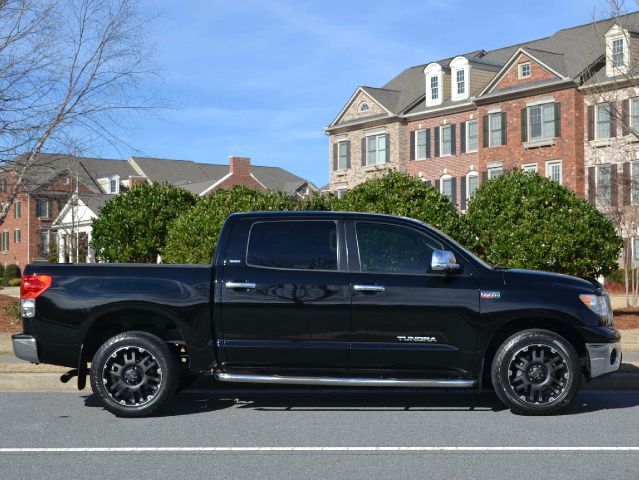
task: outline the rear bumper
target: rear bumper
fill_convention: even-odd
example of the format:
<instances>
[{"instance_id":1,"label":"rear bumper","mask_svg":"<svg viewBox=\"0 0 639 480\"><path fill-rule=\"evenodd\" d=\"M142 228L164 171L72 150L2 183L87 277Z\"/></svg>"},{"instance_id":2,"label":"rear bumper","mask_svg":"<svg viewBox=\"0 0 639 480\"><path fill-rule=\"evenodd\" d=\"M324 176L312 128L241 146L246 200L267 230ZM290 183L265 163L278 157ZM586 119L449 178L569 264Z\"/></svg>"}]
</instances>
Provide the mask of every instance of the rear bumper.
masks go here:
<instances>
[{"instance_id":1,"label":"rear bumper","mask_svg":"<svg viewBox=\"0 0 639 480\"><path fill-rule=\"evenodd\" d=\"M33 336L24 334L16 334L12 336L12 344L15 356L20 359L34 363L41 363L38 356L38 350L37 341Z\"/></svg>"},{"instance_id":2,"label":"rear bumper","mask_svg":"<svg viewBox=\"0 0 639 480\"><path fill-rule=\"evenodd\" d=\"M616 371L620 368L622 354L621 347L621 341L609 343L587 343L586 348L588 352L590 372L590 377L593 378Z\"/></svg>"}]
</instances>

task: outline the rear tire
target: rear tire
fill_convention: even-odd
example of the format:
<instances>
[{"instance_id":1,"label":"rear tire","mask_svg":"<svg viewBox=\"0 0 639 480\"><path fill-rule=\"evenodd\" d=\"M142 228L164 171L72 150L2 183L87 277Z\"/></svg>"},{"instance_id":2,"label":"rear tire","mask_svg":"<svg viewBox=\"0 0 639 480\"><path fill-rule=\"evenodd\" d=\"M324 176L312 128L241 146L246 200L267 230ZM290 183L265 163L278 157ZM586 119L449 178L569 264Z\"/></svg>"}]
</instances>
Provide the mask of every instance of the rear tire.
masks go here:
<instances>
[{"instance_id":1,"label":"rear tire","mask_svg":"<svg viewBox=\"0 0 639 480\"><path fill-rule=\"evenodd\" d=\"M162 406L175 392L179 378L179 372L176 357L163 340L149 332L132 331L119 334L106 341L97 351L93 357L90 376L92 389L96 397L105 409L120 417L141 417L149 415Z\"/></svg>"},{"instance_id":2,"label":"rear tire","mask_svg":"<svg viewBox=\"0 0 639 480\"><path fill-rule=\"evenodd\" d=\"M581 372L578 354L569 342L561 336L551 331L539 329L530 329L516 333L504 341L497 351L492 362L491 373L492 384L499 399L514 413L529 415L547 415L566 407L574 398L579 388Z\"/></svg>"}]
</instances>

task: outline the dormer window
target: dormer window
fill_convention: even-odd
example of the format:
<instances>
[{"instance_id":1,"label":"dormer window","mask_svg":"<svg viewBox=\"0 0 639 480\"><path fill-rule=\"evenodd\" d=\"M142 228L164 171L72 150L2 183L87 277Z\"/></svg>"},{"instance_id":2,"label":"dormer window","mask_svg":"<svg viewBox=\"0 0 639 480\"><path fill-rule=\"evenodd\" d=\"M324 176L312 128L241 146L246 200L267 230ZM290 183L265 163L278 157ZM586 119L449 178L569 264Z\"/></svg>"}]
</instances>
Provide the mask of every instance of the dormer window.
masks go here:
<instances>
[{"instance_id":1,"label":"dormer window","mask_svg":"<svg viewBox=\"0 0 639 480\"><path fill-rule=\"evenodd\" d=\"M439 98L439 80L438 76L434 76L430 77L430 82L431 100L438 100Z\"/></svg>"},{"instance_id":2,"label":"dormer window","mask_svg":"<svg viewBox=\"0 0 639 480\"><path fill-rule=\"evenodd\" d=\"M612 40L612 64L613 68L619 68L624 66L624 38L617 38Z\"/></svg>"},{"instance_id":3,"label":"dormer window","mask_svg":"<svg viewBox=\"0 0 639 480\"><path fill-rule=\"evenodd\" d=\"M469 90L470 66L467 58L463 56L459 56L450 61L451 77L451 101L459 101L469 99Z\"/></svg>"},{"instance_id":4,"label":"dormer window","mask_svg":"<svg viewBox=\"0 0 639 480\"><path fill-rule=\"evenodd\" d=\"M108 186L108 193L111 194L118 194L119 192L119 178L121 178L117 175L113 175L109 177Z\"/></svg>"},{"instance_id":5,"label":"dormer window","mask_svg":"<svg viewBox=\"0 0 639 480\"><path fill-rule=\"evenodd\" d=\"M442 69L440 65L436 63L431 63L424 69L425 79L425 89L426 87L425 98L426 106L430 107L431 106L440 105L443 100L443 84L442 82L443 78Z\"/></svg>"},{"instance_id":6,"label":"dormer window","mask_svg":"<svg viewBox=\"0 0 639 480\"><path fill-rule=\"evenodd\" d=\"M465 92L465 71L462 69L456 70L456 74L457 94L462 96Z\"/></svg>"},{"instance_id":7,"label":"dormer window","mask_svg":"<svg viewBox=\"0 0 639 480\"><path fill-rule=\"evenodd\" d=\"M606 52L606 76L611 77L626 73L629 66L629 46L628 42L629 36L628 31L623 28L618 24L614 24L605 34Z\"/></svg>"}]
</instances>

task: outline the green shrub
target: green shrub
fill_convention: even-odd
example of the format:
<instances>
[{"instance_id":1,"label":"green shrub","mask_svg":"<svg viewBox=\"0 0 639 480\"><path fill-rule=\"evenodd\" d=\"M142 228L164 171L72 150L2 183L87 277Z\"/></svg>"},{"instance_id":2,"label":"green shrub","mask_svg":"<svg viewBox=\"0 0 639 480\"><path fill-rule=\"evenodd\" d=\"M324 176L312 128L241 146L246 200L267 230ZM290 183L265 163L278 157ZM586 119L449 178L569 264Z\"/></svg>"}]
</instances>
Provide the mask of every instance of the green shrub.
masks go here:
<instances>
[{"instance_id":1,"label":"green shrub","mask_svg":"<svg viewBox=\"0 0 639 480\"><path fill-rule=\"evenodd\" d=\"M22 285L21 284L21 278L13 278L8 281L8 286L14 287Z\"/></svg>"},{"instance_id":2,"label":"green shrub","mask_svg":"<svg viewBox=\"0 0 639 480\"><path fill-rule=\"evenodd\" d=\"M0 264L0 278L1 280L4 276L4 272L5 268L3 264Z\"/></svg>"},{"instance_id":3,"label":"green shrub","mask_svg":"<svg viewBox=\"0 0 639 480\"><path fill-rule=\"evenodd\" d=\"M574 192L545 177L536 174L517 171L511 171L482 185L469 203L466 215L467 224L477 239L475 249L478 254L490 263L509 267L545 270L588 278L609 274L618 268L618 257L623 243L612 223L592 205L577 197Z\"/></svg>"},{"instance_id":4,"label":"green shrub","mask_svg":"<svg viewBox=\"0 0 639 480\"><path fill-rule=\"evenodd\" d=\"M96 251L96 257L100 260L110 262L148 263L157 261L157 257L165 246L169 225L176 218L193 207L197 202L197 198L191 193L184 189L172 186L167 183L150 184L144 183L135 186L126 192L118 195L105 204L101 209L97 218L93 220L93 235L91 244Z\"/></svg>"},{"instance_id":5,"label":"green shrub","mask_svg":"<svg viewBox=\"0 0 639 480\"><path fill-rule=\"evenodd\" d=\"M16 300L11 302L4 305L3 310L6 317L10 319L10 324L15 325L19 325L22 321L20 308L20 304L18 300Z\"/></svg>"},{"instance_id":6,"label":"green shrub","mask_svg":"<svg viewBox=\"0 0 639 480\"><path fill-rule=\"evenodd\" d=\"M14 264L8 264L5 268L3 274L3 280L2 282L3 286L8 286L11 279L19 279L21 276L21 272L20 267Z\"/></svg>"}]
</instances>

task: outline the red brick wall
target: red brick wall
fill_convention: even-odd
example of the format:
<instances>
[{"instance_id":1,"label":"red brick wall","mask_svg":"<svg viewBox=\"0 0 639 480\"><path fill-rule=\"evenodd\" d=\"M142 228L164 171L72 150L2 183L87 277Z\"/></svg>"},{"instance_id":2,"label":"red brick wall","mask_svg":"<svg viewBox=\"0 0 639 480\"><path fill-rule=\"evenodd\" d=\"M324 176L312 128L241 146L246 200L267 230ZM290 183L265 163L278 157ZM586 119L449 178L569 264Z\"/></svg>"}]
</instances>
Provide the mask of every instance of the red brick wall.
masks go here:
<instances>
[{"instance_id":1,"label":"red brick wall","mask_svg":"<svg viewBox=\"0 0 639 480\"><path fill-rule=\"evenodd\" d=\"M227 189L237 185L244 186L248 188L263 191L268 190L251 175L251 159L247 157L239 157L231 156L229 159L230 166L229 171L231 175L223 181L213 190L210 193L218 189Z\"/></svg>"},{"instance_id":2,"label":"red brick wall","mask_svg":"<svg viewBox=\"0 0 639 480\"><path fill-rule=\"evenodd\" d=\"M573 190L580 196L584 197L584 107L583 96L574 88L558 91L479 106L479 146L480 170L486 170L488 164L495 162L502 162L504 170L530 163L537 163L539 175L545 175L545 162L552 160L562 160L562 184ZM561 136L555 139L555 145L527 149L522 145L521 128L521 110L527 106L527 102L548 97L554 97L554 101L561 103ZM483 146L482 117L495 107L500 107L502 112L507 112L507 145L487 148Z\"/></svg>"},{"instance_id":3,"label":"red brick wall","mask_svg":"<svg viewBox=\"0 0 639 480\"><path fill-rule=\"evenodd\" d=\"M496 86L495 89L499 90L502 89L549 79L557 78L557 76L538 64L527 56L522 54L512 66L505 74ZM519 65L528 62L531 66L531 75L528 77L520 79L519 76Z\"/></svg>"},{"instance_id":4,"label":"red brick wall","mask_svg":"<svg viewBox=\"0 0 639 480\"><path fill-rule=\"evenodd\" d=\"M479 152L461 154L461 123L473 119L477 119L477 110L470 111L408 122L405 128L406 148L406 158L410 157L410 132L429 128L431 137L430 158L422 160L407 160L407 172L431 181L433 187L436 181L446 174L453 176L456 180L457 204L460 205L461 193L461 180L472 168L479 171ZM435 157L434 138L434 129L445 124L456 124L456 155Z\"/></svg>"}]
</instances>

